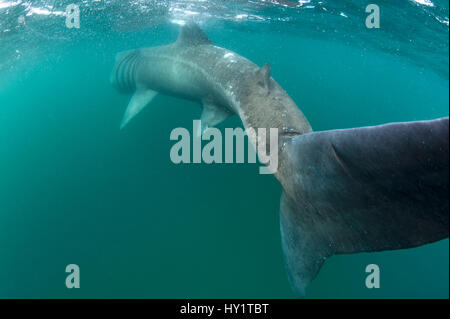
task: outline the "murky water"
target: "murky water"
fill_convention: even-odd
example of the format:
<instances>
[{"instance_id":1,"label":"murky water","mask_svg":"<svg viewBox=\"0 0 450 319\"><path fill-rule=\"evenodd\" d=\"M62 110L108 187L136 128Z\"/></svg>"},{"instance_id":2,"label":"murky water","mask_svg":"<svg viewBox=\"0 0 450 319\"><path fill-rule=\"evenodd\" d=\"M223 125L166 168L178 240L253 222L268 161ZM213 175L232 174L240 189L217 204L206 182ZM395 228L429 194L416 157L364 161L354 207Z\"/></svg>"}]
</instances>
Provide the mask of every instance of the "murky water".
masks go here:
<instances>
[{"instance_id":1,"label":"murky water","mask_svg":"<svg viewBox=\"0 0 450 319\"><path fill-rule=\"evenodd\" d=\"M120 94L110 86L109 77L116 53L124 50L170 43L176 39L180 24L193 17L215 44L234 51L260 65L270 61L273 76L297 103L315 130L357 127L396 121L425 120L448 115L448 1L380 1L381 29L366 29L366 2L352 1L58 1L12 1L0 1L0 298L77 297L149 298L198 297L293 298L284 267L280 241L279 218L280 185L273 176L259 175L257 164L215 165L175 165L170 160L170 131L176 127L191 127L201 110L198 104L160 95L124 130L119 130L120 121L130 96ZM330 258L309 288L306 297L368 298L449 297L449 239L414 249L366 254L341 255ZM369 290L364 285L366 264L377 263L382 271L381 289ZM77 263L81 270L81 289L69 290L65 287L66 264ZM70 3L79 4L81 16L80 29L65 27L65 8ZM239 119L234 117L221 124L219 128L241 126Z\"/></svg>"}]
</instances>

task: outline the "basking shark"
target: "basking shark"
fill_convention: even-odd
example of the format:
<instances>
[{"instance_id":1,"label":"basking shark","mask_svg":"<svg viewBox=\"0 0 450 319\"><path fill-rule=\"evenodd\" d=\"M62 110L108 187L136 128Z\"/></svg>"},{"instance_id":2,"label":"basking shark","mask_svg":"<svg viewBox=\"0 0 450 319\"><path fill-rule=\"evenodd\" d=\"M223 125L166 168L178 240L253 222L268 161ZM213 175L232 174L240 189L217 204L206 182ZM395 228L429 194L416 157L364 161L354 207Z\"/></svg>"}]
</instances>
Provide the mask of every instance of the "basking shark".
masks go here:
<instances>
[{"instance_id":1,"label":"basking shark","mask_svg":"<svg viewBox=\"0 0 450 319\"><path fill-rule=\"evenodd\" d=\"M201 118L203 130L216 125L231 115L237 114L246 128L279 128L279 166L275 175L282 187L280 214L282 243L289 280L294 291L301 297L310 282L314 279L325 260L332 255L411 248L449 237L449 117L434 120L388 124L377 126L313 132L306 118L291 98L271 76L269 64L260 67L236 53L214 45L195 23L188 23L181 28L178 39L173 44L127 51L117 55L110 81L121 91L134 93L124 115L121 126L122 128L153 99L157 92L199 102L203 107Z\"/></svg>"}]
</instances>

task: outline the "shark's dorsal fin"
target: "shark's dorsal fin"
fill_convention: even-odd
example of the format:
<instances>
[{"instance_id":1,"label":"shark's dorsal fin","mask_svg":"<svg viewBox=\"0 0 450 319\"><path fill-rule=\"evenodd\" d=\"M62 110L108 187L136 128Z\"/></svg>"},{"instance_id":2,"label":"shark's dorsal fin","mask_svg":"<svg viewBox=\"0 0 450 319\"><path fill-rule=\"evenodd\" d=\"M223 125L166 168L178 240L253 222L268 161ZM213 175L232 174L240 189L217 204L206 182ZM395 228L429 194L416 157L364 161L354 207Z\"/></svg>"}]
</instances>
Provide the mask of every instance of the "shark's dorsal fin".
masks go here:
<instances>
[{"instance_id":1,"label":"shark's dorsal fin","mask_svg":"<svg viewBox=\"0 0 450 319\"><path fill-rule=\"evenodd\" d=\"M271 73L270 66L267 62L265 65L258 69L258 71L256 72L259 79L258 82L259 83L263 86L269 90L270 90L270 83Z\"/></svg>"},{"instance_id":2,"label":"shark's dorsal fin","mask_svg":"<svg viewBox=\"0 0 450 319\"><path fill-rule=\"evenodd\" d=\"M212 44L212 42L207 36L200 28L198 25L193 22L189 22L182 26L180 31L179 36L176 43L183 46L193 46L207 44Z\"/></svg>"}]
</instances>

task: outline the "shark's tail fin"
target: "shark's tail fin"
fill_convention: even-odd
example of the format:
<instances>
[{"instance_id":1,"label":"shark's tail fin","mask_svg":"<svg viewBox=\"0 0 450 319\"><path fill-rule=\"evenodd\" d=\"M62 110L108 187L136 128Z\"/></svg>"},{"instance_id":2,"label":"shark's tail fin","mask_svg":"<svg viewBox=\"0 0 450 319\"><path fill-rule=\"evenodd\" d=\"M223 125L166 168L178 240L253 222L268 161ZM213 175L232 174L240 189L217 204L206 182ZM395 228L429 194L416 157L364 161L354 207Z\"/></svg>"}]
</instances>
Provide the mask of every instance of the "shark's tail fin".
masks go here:
<instances>
[{"instance_id":1,"label":"shark's tail fin","mask_svg":"<svg viewBox=\"0 0 450 319\"><path fill-rule=\"evenodd\" d=\"M282 240L291 284L300 295L304 294L306 286L316 275L325 259L333 254L356 253L409 248L447 238L449 233L449 118L428 121L390 124L371 127L310 133L292 139L287 143L286 150L290 154L293 181L289 181L294 187L285 187L281 203L281 220Z\"/></svg>"}]
</instances>

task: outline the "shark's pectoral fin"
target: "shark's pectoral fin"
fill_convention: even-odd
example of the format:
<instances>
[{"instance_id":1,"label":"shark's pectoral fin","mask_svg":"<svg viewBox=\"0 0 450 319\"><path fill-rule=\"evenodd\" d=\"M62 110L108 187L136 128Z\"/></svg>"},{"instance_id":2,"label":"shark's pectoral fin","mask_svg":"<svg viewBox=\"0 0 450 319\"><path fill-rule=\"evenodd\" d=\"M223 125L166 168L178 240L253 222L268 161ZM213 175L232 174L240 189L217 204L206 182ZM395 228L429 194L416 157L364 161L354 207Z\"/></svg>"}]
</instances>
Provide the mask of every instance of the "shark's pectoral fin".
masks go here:
<instances>
[{"instance_id":1,"label":"shark's pectoral fin","mask_svg":"<svg viewBox=\"0 0 450 319\"><path fill-rule=\"evenodd\" d=\"M224 107L218 106L207 100L203 100L203 110L201 116L201 127L199 132L197 132L197 136L201 136L208 128L213 127L222 122L232 114L226 109Z\"/></svg>"},{"instance_id":2,"label":"shark's pectoral fin","mask_svg":"<svg viewBox=\"0 0 450 319\"><path fill-rule=\"evenodd\" d=\"M130 101L123 117L120 128L122 129L131 119L135 116L147 105L151 102L158 92L151 90L138 89L133 96Z\"/></svg>"},{"instance_id":3,"label":"shark's pectoral fin","mask_svg":"<svg viewBox=\"0 0 450 319\"><path fill-rule=\"evenodd\" d=\"M281 210L282 239L289 275L295 290L300 294L315 276L324 260L330 255L412 248L449 237L449 118L437 119L438 120L389 124L377 126L309 133L290 139L285 148L290 169L285 178Z\"/></svg>"}]
</instances>

